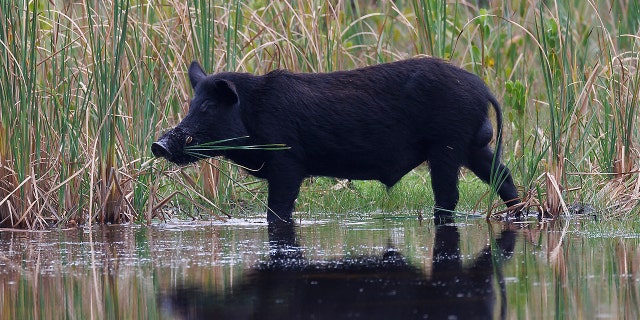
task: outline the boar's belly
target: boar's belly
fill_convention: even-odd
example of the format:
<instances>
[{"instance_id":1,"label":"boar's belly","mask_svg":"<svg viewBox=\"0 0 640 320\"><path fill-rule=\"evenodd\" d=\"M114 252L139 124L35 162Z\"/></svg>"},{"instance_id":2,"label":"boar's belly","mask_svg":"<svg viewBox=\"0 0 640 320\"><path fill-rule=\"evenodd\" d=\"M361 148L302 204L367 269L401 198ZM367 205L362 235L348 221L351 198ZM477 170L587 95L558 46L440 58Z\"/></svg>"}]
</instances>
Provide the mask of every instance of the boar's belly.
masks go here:
<instances>
[{"instance_id":1,"label":"boar's belly","mask_svg":"<svg viewBox=\"0 0 640 320\"><path fill-rule=\"evenodd\" d=\"M357 180L378 180L389 186L393 185L407 173L427 159L424 157L420 157L417 153L405 151L401 153L397 152L393 153L368 153L364 154L350 153L334 154L336 153L327 153L323 155L318 155L308 159L307 167L310 175L319 176L327 176Z\"/></svg>"}]
</instances>

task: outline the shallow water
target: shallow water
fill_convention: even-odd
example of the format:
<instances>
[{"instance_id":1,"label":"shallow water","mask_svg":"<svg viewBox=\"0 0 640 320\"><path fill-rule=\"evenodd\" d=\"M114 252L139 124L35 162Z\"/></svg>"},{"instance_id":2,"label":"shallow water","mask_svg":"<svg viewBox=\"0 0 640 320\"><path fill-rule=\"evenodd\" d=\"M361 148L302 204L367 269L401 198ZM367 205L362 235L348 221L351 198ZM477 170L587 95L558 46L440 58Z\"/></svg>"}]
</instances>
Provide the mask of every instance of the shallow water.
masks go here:
<instances>
[{"instance_id":1,"label":"shallow water","mask_svg":"<svg viewBox=\"0 0 640 320\"><path fill-rule=\"evenodd\" d=\"M41 232L0 231L0 318L5 319L45 318L50 319L129 319L354 318L421 318L452 319L487 318L526 319L571 318L636 319L640 317L640 233L611 236L582 232L579 221L561 221L555 225L486 223L483 219L461 220L454 224L439 226L428 220L421 222L408 215L322 216L322 220L304 221L293 228L270 228L259 218L251 220L231 220L225 223L179 222L149 226L124 225Z\"/></svg>"}]
</instances>

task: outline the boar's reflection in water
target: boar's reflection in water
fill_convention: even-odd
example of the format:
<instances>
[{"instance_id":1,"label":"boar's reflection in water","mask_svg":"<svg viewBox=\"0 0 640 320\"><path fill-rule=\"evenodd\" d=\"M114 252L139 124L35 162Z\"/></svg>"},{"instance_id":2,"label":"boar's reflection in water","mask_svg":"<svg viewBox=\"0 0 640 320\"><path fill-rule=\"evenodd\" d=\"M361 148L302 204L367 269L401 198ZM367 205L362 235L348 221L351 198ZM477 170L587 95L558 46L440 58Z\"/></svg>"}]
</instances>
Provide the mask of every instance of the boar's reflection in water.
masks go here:
<instances>
[{"instance_id":1,"label":"boar's reflection in water","mask_svg":"<svg viewBox=\"0 0 640 320\"><path fill-rule=\"evenodd\" d=\"M436 227L431 273L428 277L422 270L410 265L397 250L389 249L381 256L370 256L318 262L305 259L302 253L304 249L297 246L293 225L282 227L270 226L269 238L271 249L270 259L244 275L242 281L223 293L196 286L182 286L161 297L162 308L186 319L340 319L347 318L382 319L491 319L496 316L506 318L506 299L501 271L501 266L512 254L516 239L514 230L506 229L496 241L498 248L485 247L467 268L462 266L459 245L459 233L455 225L441 225ZM499 283L500 293L494 292L494 276ZM500 296L500 310L494 310Z\"/></svg>"},{"instance_id":2,"label":"boar's reflection in water","mask_svg":"<svg viewBox=\"0 0 640 320\"><path fill-rule=\"evenodd\" d=\"M454 211L459 198L457 183L460 167L466 166L485 182L491 183L507 206L519 204L519 197L508 169L500 163L502 116L499 104L479 77L443 61L431 58L418 58L352 70L327 73L293 73L278 69L260 77L245 73L225 72L207 75L196 61L189 67L189 79L195 92L187 115L181 122L152 145L153 154L178 164L186 164L206 157L223 156L250 170L250 174L267 180L269 185L267 220L292 222L291 216L302 181L309 176L327 176L358 180L378 180L390 188L410 171L425 161L429 164L435 201L434 216L447 218ZM490 146L494 131L488 116L489 104L496 110L497 138L495 155ZM242 146L261 146L284 144L290 149L278 151L257 149L248 150ZM201 145L216 143L208 148Z\"/></svg>"}]
</instances>

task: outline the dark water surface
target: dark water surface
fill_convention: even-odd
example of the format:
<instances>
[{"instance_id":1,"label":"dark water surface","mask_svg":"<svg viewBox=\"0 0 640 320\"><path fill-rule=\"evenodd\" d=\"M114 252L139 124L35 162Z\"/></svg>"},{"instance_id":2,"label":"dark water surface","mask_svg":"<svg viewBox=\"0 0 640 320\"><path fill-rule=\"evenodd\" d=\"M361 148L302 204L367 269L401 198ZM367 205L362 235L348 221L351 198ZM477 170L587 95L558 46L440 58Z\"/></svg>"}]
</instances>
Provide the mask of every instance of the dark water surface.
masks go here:
<instances>
[{"instance_id":1,"label":"dark water surface","mask_svg":"<svg viewBox=\"0 0 640 320\"><path fill-rule=\"evenodd\" d=\"M547 319L551 318L584 319L638 319L640 315L640 234L605 235L582 232L579 221L559 221L556 225L487 223L483 220L460 220L453 224L435 226L433 222L397 215L352 215L348 216L323 216L323 220L301 222L294 227L268 227L260 217L253 220L231 220L224 223L176 222L145 227L136 225L108 226L44 232L0 231L0 318L7 319L304 319Z\"/></svg>"}]
</instances>

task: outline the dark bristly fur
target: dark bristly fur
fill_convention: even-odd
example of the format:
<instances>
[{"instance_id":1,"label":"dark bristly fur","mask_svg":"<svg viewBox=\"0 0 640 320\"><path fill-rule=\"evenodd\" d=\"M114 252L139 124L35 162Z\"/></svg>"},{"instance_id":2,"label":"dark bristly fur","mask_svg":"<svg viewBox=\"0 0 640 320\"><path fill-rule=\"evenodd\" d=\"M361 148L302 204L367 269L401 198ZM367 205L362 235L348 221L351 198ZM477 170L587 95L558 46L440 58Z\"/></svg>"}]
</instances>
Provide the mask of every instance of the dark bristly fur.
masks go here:
<instances>
[{"instance_id":1,"label":"dark bristly fur","mask_svg":"<svg viewBox=\"0 0 640 320\"><path fill-rule=\"evenodd\" d=\"M249 138L229 140L226 145L250 145L285 144L289 150L235 150L203 152L205 156L224 156L245 167L257 169L250 174L269 180L267 221L290 220L301 182L307 176L328 176L352 179L378 180L390 187L423 161L429 162L435 199L435 217L449 217L458 202L458 174L461 166L466 166L487 183L496 175L495 181L503 181L495 190L509 206L520 202L509 171L500 163L501 135L497 134L497 158L489 147L494 132L488 116L488 107L491 103L496 110L498 131L502 126L502 118L499 104L479 77L443 61L431 58L417 58L403 61L332 73L295 73L279 70L260 76L243 73L220 73L207 76L196 61L190 66L189 77L195 92L188 114L177 127L161 137L152 147L154 155L182 165L199 159L184 151L185 146L239 137Z\"/></svg>"}]
</instances>

